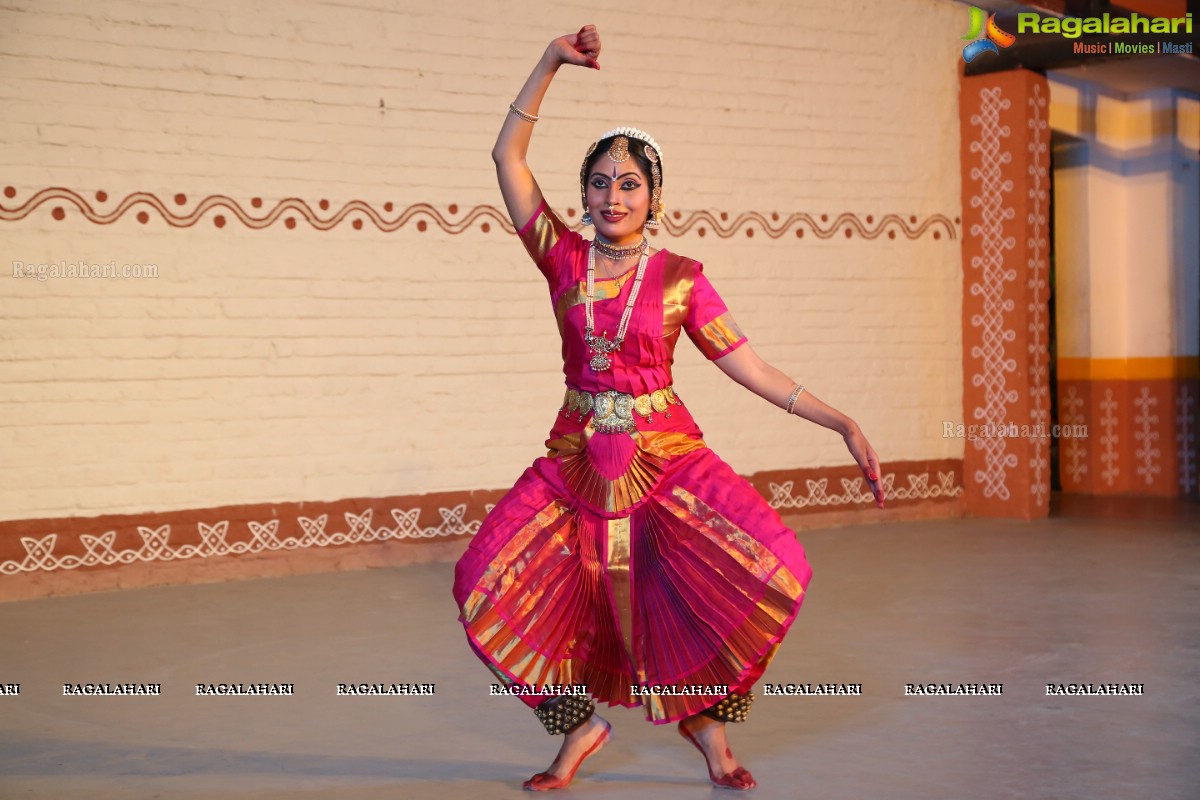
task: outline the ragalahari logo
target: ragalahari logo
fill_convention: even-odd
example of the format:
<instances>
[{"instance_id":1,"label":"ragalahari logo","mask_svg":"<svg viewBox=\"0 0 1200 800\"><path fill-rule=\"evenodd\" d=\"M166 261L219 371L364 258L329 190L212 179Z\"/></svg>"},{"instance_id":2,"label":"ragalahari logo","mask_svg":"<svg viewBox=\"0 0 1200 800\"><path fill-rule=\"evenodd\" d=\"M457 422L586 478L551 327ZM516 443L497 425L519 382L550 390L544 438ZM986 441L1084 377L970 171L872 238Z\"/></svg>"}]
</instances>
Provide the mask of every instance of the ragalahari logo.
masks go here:
<instances>
[{"instance_id":1,"label":"ragalahari logo","mask_svg":"<svg viewBox=\"0 0 1200 800\"><path fill-rule=\"evenodd\" d=\"M970 62L983 53L988 52L999 54L999 48L1007 48L1015 42L1016 37L1000 29L995 20L995 13L987 17L984 11L976 7L969 7L969 32L962 40L974 40L963 48L963 57L966 62Z\"/></svg>"}]
</instances>

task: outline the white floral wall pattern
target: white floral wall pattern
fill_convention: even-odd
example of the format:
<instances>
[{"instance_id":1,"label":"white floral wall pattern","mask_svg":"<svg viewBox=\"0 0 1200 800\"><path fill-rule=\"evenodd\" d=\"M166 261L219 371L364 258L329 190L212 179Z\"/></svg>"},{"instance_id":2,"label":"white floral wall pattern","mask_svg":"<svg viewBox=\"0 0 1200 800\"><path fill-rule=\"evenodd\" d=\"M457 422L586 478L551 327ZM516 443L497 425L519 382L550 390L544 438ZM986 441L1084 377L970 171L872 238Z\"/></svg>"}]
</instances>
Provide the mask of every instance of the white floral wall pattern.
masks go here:
<instances>
[{"instance_id":1,"label":"white floral wall pattern","mask_svg":"<svg viewBox=\"0 0 1200 800\"><path fill-rule=\"evenodd\" d=\"M1007 379L1017 366L1008 349L1017 336L1007 318L1015 306L1006 285L1016 280L1016 271L1006 262L1006 254L1015 247L1015 238L1006 231L1006 224L1015 217L1015 210L1007 196L1013 191L1013 182L1006 170L1013 157L1005 142L1012 130L1001 119L1001 113L1013 105L998 86L980 91L980 112L971 116L971 123L979 129L968 149L978 156L978 164L970 169L970 181L978 186L978 192L970 198L970 206L979 210L981 221L969 227L969 235L979 239L981 254L969 258L969 294L982 298L982 312L971 314L970 324L979 331L979 343L971 346L969 355L980 362L980 368L971 378L972 385L983 389L983 403L971 409L972 423L1001 426L1008 421L1008 409L1018 398L1017 391L1008 385ZM984 467L973 471L972 478L981 487L984 497L1006 500L1011 496L1006 473L1017 466L1017 457L1008 450L1006 436L978 437L969 445L984 452Z\"/></svg>"},{"instance_id":2,"label":"white floral wall pattern","mask_svg":"<svg viewBox=\"0 0 1200 800\"><path fill-rule=\"evenodd\" d=\"M1036 504L1043 508L1047 506L1050 486L1049 470L1049 377L1047 340L1048 336L1048 174L1049 164L1048 121L1046 117L1047 97L1041 85L1035 83L1027 100L1029 111L1028 125L1031 133L1027 146L1029 154L1029 184L1028 191L1029 209L1026 221L1029 230L1027 267L1029 292L1027 356L1029 360L1030 401L1030 419L1035 431L1046 432L1031 439L1032 451L1030 458L1030 491Z\"/></svg>"}]
</instances>

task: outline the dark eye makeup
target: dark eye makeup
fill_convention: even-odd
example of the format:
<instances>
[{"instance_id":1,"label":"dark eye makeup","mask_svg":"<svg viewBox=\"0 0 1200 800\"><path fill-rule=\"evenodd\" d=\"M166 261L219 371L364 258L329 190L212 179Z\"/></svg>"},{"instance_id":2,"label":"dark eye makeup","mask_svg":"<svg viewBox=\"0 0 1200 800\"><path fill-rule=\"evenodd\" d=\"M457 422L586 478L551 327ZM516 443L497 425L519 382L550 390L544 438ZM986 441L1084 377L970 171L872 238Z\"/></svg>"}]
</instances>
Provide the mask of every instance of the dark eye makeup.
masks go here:
<instances>
[{"instance_id":1,"label":"dark eye makeup","mask_svg":"<svg viewBox=\"0 0 1200 800\"><path fill-rule=\"evenodd\" d=\"M640 183L633 179L627 179L622 185L622 189L627 190L634 190L640 187ZM607 183L604 179L595 178L590 185L594 188L599 189L603 189L607 188Z\"/></svg>"}]
</instances>

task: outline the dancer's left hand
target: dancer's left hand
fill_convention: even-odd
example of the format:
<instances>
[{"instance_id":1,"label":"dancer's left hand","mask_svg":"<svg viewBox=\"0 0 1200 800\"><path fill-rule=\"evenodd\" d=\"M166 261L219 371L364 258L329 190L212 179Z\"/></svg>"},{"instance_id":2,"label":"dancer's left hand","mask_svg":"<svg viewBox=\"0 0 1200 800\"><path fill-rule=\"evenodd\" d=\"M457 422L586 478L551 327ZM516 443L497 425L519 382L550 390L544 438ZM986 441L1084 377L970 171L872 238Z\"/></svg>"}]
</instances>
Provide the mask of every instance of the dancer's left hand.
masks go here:
<instances>
[{"instance_id":1,"label":"dancer's left hand","mask_svg":"<svg viewBox=\"0 0 1200 800\"><path fill-rule=\"evenodd\" d=\"M871 489L878 507L884 509L884 495L881 469L877 455L857 424L852 422L843 437L848 449L860 468Z\"/></svg>"}]
</instances>

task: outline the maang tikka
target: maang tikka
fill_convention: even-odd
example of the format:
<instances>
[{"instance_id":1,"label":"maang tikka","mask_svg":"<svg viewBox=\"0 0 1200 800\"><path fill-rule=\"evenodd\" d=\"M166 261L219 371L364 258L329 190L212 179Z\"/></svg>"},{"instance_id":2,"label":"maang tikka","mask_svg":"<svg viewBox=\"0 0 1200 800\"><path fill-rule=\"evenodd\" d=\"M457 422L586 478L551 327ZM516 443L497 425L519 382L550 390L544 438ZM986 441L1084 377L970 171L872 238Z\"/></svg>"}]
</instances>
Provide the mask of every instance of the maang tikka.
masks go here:
<instances>
[{"instance_id":1,"label":"maang tikka","mask_svg":"<svg viewBox=\"0 0 1200 800\"><path fill-rule=\"evenodd\" d=\"M658 144L648 133L632 127L621 127L607 132L589 146L585 154L580 171L581 203L584 212L580 222L585 225L592 225L593 221L587 205L586 194L587 177L586 173L587 163L601 141L610 137L616 137L611 144L607 154L614 163L622 163L629 158L630 139L638 140L642 144L644 154L651 164L651 179L652 187L649 212L645 227L658 228L663 213L662 194L661 149Z\"/></svg>"},{"instance_id":2,"label":"maang tikka","mask_svg":"<svg viewBox=\"0 0 1200 800\"><path fill-rule=\"evenodd\" d=\"M628 147L629 143L628 139L624 136L617 136L613 141L608 151L609 158L615 163L622 163L628 160L629 156L629 151Z\"/></svg>"}]
</instances>

